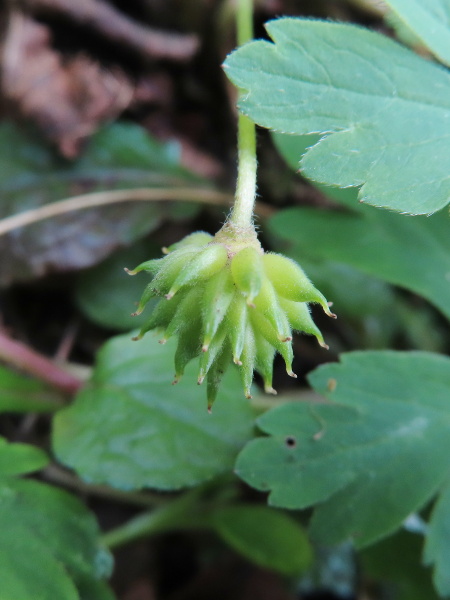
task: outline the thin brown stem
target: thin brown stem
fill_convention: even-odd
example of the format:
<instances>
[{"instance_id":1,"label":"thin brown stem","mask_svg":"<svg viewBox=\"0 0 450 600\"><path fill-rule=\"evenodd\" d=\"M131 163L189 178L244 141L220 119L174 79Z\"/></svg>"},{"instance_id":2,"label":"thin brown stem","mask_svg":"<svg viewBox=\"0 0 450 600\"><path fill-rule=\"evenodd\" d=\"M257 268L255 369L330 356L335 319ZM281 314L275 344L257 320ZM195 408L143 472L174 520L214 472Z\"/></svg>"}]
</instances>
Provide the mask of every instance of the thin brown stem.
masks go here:
<instances>
[{"instance_id":1,"label":"thin brown stem","mask_svg":"<svg viewBox=\"0 0 450 600\"><path fill-rule=\"evenodd\" d=\"M0 220L0 236L21 227L69 212L122 202L137 201L171 201L192 202L220 206L230 206L233 202L232 195L214 190L201 188L136 188L138 189L96 192L73 197L41 206L37 208L22 212ZM256 206L256 212L263 217L268 217L275 211L270 207L260 203Z\"/></svg>"},{"instance_id":2,"label":"thin brown stem","mask_svg":"<svg viewBox=\"0 0 450 600\"><path fill-rule=\"evenodd\" d=\"M157 30L135 21L119 11L110 4L100 0L22 0L22 5L32 12L41 15L47 13L60 15L83 26L87 26L95 30L105 37L119 44L125 45L147 58L159 58L170 59L184 62L191 59L198 47L199 43L197 36L190 34L180 34Z\"/></svg>"}]
</instances>

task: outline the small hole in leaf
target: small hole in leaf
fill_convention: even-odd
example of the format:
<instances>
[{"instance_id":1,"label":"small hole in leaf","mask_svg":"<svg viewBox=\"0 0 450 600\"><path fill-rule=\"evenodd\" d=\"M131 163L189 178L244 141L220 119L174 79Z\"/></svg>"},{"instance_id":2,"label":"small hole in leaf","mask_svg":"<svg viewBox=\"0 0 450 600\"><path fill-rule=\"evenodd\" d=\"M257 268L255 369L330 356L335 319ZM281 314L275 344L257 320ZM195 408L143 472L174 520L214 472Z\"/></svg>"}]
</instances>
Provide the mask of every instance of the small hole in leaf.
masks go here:
<instances>
[{"instance_id":1,"label":"small hole in leaf","mask_svg":"<svg viewBox=\"0 0 450 600\"><path fill-rule=\"evenodd\" d=\"M286 436L285 442L286 446L290 448L295 448L297 444L296 438L293 436L288 436L287 438Z\"/></svg>"}]
</instances>

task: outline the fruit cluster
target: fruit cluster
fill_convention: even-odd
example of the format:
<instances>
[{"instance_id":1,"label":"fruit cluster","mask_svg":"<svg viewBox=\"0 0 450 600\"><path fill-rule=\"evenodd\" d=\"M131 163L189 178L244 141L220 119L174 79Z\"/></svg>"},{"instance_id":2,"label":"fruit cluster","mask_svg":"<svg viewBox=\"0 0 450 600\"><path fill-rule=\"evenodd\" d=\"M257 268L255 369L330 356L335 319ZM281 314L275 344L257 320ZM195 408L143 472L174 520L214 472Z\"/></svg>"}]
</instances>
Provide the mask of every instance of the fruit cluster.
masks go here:
<instances>
[{"instance_id":1,"label":"fruit cluster","mask_svg":"<svg viewBox=\"0 0 450 600\"><path fill-rule=\"evenodd\" d=\"M291 342L293 330L314 335L322 346L326 347L322 335L310 316L308 303L319 303L328 315L333 316L325 298L312 284L297 263L279 254L264 253L255 234L243 239L226 226L214 237L204 232L193 233L167 249L165 257L144 262L128 273L133 275L141 271L149 272L153 278L144 291L135 314L140 314L151 297L161 297L148 321L135 339L141 339L148 330L158 330L163 333L159 343L164 343L173 335L179 336L175 357L175 384L179 381L188 362L200 355L198 383L207 380L208 409L213 405L223 373L231 360L239 366L245 394L249 398L254 369L262 376L266 393L276 393L272 386L273 359L276 351L284 358L288 375L296 377L292 370L293 351Z\"/></svg>"}]
</instances>

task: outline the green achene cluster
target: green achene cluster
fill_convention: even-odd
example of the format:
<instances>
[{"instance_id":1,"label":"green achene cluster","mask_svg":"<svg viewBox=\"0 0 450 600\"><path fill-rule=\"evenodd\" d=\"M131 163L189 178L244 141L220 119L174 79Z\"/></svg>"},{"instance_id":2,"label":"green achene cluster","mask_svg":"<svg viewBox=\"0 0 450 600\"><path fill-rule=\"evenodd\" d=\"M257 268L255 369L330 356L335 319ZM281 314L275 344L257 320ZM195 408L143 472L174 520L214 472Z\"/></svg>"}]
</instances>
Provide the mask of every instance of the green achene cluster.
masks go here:
<instances>
[{"instance_id":1,"label":"green achene cluster","mask_svg":"<svg viewBox=\"0 0 450 600\"><path fill-rule=\"evenodd\" d=\"M200 385L206 377L208 408L210 409L216 397L222 376L231 361L238 365L246 397L251 398L250 391L254 370L261 374L266 392L275 394L272 384L273 362L276 351L284 358L288 375L296 377L292 370L293 351L291 342L293 330L314 335L322 346L326 347L321 333L311 318L308 303L319 303L327 314L334 317L324 296L316 289L296 262L279 254L263 252L254 230L245 236L235 232L232 227L226 225L214 237L204 232L195 232L165 250L165 257L144 262L128 273L132 275L144 271L152 275L152 279L145 289L135 314L140 314L149 300L155 297L161 298L136 339L141 339L150 329L161 332L160 344L175 335L179 336L175 357L175 384L179 381L187 364L196 357L200 357L198 379Z\"/></svg>"}]
</instances>

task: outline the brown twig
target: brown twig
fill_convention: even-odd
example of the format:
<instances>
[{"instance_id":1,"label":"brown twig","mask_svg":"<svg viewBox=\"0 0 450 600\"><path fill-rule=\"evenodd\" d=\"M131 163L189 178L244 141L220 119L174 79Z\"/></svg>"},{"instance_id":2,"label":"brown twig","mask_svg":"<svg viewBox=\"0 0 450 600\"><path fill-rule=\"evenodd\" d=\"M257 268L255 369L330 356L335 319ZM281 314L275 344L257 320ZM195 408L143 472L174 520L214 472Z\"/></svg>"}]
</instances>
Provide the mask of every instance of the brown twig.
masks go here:
<instances>
[{"instance_id":1,"label":"brown twig","mask_svg":"<svg viewBox=\"0 0 450 600\"><path fill-rule=\"evenodd\" d=\"M76 210L87 209L95 207L128 201L175 201L194 202L220 206L231 206L234 197L230 194L209 189L195 188L140 188L132 190L120 190L91 193L73 197L22 212L0 220L0 236L20 227L26 226L52 217ZM275 212L273 208L261 203L256 203L255 210L256 214L262 217L269 217Z\"/></svg>"},{"instance_id":2,"label":"brown twig","mask_svg":"<svg viewBox=\"0 0 450 600\"><path fill-rule=\"evenodd\" d=\"M30 348L21 342L12 339L3 332L0 331L0 360L38 378L64 393L65 394L73 395L84 385L83 381L71 374L54 362Z\"/></svg>"},{"instance_id":3,"label":"brown twig","mask_svg":"<svg viewBox=\"0 0 450 600\"><path fill-rule=\"evenodd\" d=\"M22 0L22 5L33 13L40 14L47 13L58 14L79 24L93 28L105 37L117 43L125 45L138 52L145 57L183 61L189 60L198 49L198 39L196 35L164 32L142 25L126 16L111 5L101 0Z\"/></svg>"}]
</instances>

